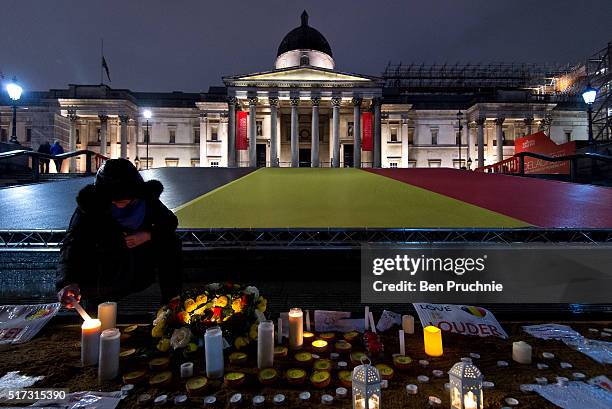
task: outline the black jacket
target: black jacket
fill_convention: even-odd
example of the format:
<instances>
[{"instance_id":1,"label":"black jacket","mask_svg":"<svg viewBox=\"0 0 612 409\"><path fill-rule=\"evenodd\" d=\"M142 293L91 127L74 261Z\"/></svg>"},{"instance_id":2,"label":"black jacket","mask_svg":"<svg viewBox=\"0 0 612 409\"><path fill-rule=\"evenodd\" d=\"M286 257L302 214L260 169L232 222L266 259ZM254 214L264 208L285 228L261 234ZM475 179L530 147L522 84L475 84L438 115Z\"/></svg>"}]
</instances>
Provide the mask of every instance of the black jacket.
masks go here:
<instances>
[{"instance_id":1,"label":"black jacket","mask_svg":"<svg viewBox=\"0 0 612 409\"><path fill-rule=\"evenodd\" d=\"M71 219L69 229L63 243L60 255L58 289L69 284L76 283L83 289L87 289L91 296L103 297L110 294L119 297L145 288L155 280L155 261L164 256L165 251L172 252L177 241L175 232L178 222L176 217L159 199L164 187L159 181L152 180L145 183L141 200L145 200L146 212L141 230L151 231L151 241L132 249L126 247L124 236L131 233L113 219L111 215L111 202L100 193L93 184L85 187L78 193L77 200L78 206Z\"/></svg>"}]
</instances>

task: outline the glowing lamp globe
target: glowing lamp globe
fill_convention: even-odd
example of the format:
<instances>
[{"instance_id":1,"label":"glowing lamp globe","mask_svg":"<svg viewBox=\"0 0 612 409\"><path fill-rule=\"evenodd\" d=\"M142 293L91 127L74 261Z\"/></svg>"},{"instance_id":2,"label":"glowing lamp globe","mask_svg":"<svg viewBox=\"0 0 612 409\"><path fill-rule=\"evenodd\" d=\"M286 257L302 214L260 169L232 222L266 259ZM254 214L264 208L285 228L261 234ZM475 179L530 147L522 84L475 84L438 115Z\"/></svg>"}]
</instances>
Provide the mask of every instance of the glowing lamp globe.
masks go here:
<instances>
[{"instance_id":1,"label":"glowing lamp globe","mask_svg":"<svg viewBox=\"0 0 612 409\"><path fill-rule=\"evenodd\" d=\"M371 363L367 357L361 359L361 365L354 368L352 376L352 391L353 409L380 409L381 405L381 378L379 372Z\"/></svg>"},{"instance_id":2,"label":"glowing lamp globe","mask_svg":"<svg viewBox=\"0 0 612 409\"><path fill-rule=\"evenodd\" d=\"M593 104L597 94L597 90L593 88L589 85L582 94L583 99L586 104Z\"/></svg>"},{"instance_id":3,"label":"glowing lamp globe","mask_svg":"<svg viewBox=\"0 0 612 409\"><path fill-rule=\"evenodd\" d=\"M483 378L482 374L478 368L472 364L472 360L468 358L464 358L454 365L449 372L450 392L451 409L483 409L483 391L482 386L483 382Z\"/></svg>"},{"instance_id":4,"label":"glowing lamp globe","mask_svg":"<svg viewBox=\"0 0 612 409\"><path fill-rule=\"evenodd\" d=\"M13 101L18 101L20 98L23 90L21 86L19 85L14 81L12 82L11 82L6 85L6 89L9 96Z\"/></svg>"},{"instance_id":5,"label":"glowing lamp globe","mask_svg":"<svg viewBox=\"0 0 612 409\"><path fill-rule=\"evenodd\" d=\"M143 111L143 114L144 118L149 119L152 117L152 113L151 110L147 109Z\"/></svg>"}]
</instances>

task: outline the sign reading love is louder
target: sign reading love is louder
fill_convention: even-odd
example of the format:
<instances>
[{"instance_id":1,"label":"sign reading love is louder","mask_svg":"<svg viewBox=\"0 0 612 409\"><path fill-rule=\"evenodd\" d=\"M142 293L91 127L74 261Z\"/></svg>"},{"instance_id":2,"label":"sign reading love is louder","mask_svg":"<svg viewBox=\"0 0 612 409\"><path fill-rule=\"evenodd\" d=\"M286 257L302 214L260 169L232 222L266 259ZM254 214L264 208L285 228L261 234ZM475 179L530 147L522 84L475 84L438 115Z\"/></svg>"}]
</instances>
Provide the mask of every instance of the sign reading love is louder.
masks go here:
<instances>
[{"instance_id":1,"label":"sign reading love is louder","mask_svg":"<svg viewBox=\"0 0 612 409\"><path fill-rule=\"evenodd\" d=\"M423 327L431 325L439 328L443 331L451 332L466 335L471 335L484 337L489 336L496 336L504 339L509 337L491 312L484 308L473 306L446 304L414 303L413 305L416 310Z\"/></svg>"}]
</instances>

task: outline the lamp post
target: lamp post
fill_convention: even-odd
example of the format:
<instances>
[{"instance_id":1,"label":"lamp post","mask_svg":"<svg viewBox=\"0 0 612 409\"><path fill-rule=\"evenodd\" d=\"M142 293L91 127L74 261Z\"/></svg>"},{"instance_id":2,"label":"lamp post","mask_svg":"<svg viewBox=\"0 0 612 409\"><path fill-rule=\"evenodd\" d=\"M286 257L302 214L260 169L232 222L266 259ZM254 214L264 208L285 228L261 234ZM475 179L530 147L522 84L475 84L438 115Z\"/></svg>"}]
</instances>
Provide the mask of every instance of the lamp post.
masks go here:
<instances>
[{"instance_id":1,"label":"lamp post","mask_svg":"<svg viewBox=\"0 0 612 409\"><path fill-rule=\"evenodd\" d=\"M6 89L8 94L10 98L13 102L12 107L13 114L12 121L12 132L10 142L12 143L19 144L16 136L16 122L17 108L17 104L21 96L23 90L21 86L17 82L16 77L13 77L12 81L6 85Z\"/></svg>"},{"instance_id":2,"label":"lamp post","mask_svg":"<svg viewBox=\"0 0 612 409\"><path fill-rule=\"evenodd\" d=\"M585 90L583 91L582 96L584 101L587 105L588 121L588 142L589 146L592 146L594 142L593 138L592 119L592 107L598 91L589 84Z\"/></svg>"},{"instance_id":3,"label":"lamp post","mask_svg":"<svg viewBox=\"0 0 612 409\"><path fill-rule=\"evenodd\" d=\"M146 131L145 135L146 147L146 169L149 169L149 160L150 162L149 153L149 141L150 137L149 130L149 120L152 116L152 114L151 110L148 109L144 110L143 115L146 119Z\"/></svg>"},{"instance_id":4,"label":"lamp post","mask_svg":"<svg viewBox=\"0 0 612 409\"><path fill-rule=\"evenodd\" d=\"M468 157L467 164L467 170L471 170L472 161L471 156L469 159Z\"/></svg>"},{"instance_id":5,"label":"lamp post","mask_svg":"<svg viewBox=\"0 0 612 409\"><path fill-rule=\"evenodd\" d=\"M458 146L459 167L460 170L462 167L461 145L462 141L462 130L463 126L462 125L462 121L463 113L459 110L456 115L457 116L458 124L459 137L457 142Z\"/></svg>"}]
</instances>

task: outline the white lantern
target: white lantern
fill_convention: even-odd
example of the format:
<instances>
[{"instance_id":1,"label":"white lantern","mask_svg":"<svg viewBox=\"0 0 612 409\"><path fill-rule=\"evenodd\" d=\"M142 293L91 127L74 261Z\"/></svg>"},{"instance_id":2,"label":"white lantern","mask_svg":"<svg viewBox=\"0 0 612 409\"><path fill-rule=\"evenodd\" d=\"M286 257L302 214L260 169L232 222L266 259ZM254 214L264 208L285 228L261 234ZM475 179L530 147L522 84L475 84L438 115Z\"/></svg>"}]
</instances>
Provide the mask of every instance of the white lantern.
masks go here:
<instances>
[{"instance_id":1,"label":"white lantern","mask_svg":"<svg viewBox=\"0 0 612 409\"><path fill-rule=\"evenodd\" d=\"M360 365L354 368L352 376L353 409L379 409L381 406L381 380L379 372L371 363L368 358L363 358Z\"/></svg>"},{"instance_id":2,"label":"white lantern","mask_svg":"<svg viewBox=\"0 0 612 409\"><path fill-rule=\"evenodd\" d=\"M448 373L450 382L450 393L451 409L484 409L482 388L483 378L482 374L478 368L472 364L471 358L462 358L461 362L455 364Z\"/></svg>"}]
</instances>

